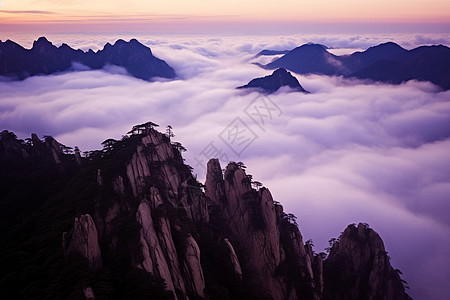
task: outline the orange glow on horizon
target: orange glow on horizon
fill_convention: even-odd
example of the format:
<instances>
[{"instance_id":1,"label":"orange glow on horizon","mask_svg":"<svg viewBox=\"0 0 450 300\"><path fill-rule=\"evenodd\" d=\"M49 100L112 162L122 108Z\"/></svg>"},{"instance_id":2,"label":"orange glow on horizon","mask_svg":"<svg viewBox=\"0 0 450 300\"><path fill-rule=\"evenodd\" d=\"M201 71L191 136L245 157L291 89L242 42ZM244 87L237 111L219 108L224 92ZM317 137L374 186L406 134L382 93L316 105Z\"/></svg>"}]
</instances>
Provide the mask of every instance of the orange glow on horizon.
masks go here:
<instances>
[{"instance_id":1,"label":"orange glow on horizon","mask_svg":"<svg viewBox=\"0 0 450 300\"><path fill-rule=\"evenodd\" d=\"M218 2L195 0L148 1L143 0L125 1L115 1L99 0L95 1L81 0L0 0L0 26L6 28L23 27L36 25L57 27L63 24L68 31L72 25L75 31L77 26L93 26L93 29L110 24L118 26L121 24L127 29L146 25L151 26L157 24L173 27L177 24L201 26L216 26L237 23L243 24L258 23L353 23L363 22L368 23L413 23L446 24L450 24L450 1L444 0L393 0L380 0L371 2L356 0L317 0L313 2L294 0L286 0L282 3L278 2L261 0L225 0Z\"/></svg>"}]
</instances>

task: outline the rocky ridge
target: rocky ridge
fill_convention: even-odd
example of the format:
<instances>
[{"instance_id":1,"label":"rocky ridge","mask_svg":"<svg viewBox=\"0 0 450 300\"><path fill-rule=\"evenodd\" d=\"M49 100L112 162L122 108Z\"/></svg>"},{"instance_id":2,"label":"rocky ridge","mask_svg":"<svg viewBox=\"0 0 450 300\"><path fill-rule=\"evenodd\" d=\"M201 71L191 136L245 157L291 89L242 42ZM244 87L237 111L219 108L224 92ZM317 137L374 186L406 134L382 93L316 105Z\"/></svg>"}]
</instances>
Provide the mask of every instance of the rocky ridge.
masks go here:
<instances>
[{"instance_id":1,"label":"rocky ridge","mask_svg":"<svg viewBox=\"0 0 450 300\"><path fill-rule=\"evenodd\" d=\"M17 188L23 187L22 176L28 182L39 181L45 194L36 204L37 215L30 213L19 219L3 220L4 228L15 228L14 233L31 221L35 228L31 236L20 234L29 247L39 247L46 250L29 253L35 274L48 274L40 279L49 281L47 290L38 290L32 285L21 290L22 297L33 293L51 298L98 299L144 298L149 295L161 299L367 299L407 299L400 277L391 267L381 239L374 231L362 225L348 227L331 249L328 258L314 253L311 244L304 242L293 215L285 213L282 206L274 201L269 190L254 183L242 163L231 162L223 171L218 159L208 161L205 186L197 181L181 156L182 147L154 129L156 124L149 122L136 127L120 141L105 140L103 150L93 151L82 157L49 137L41 142L35 134L27 143L18 139L11 132L3 131L0 143L1 177L8 176L18 181ZM17 284L7 272L23 272L17 265L18 261L29 259L2 252L2 257L15 257L16 265L5 263L4 273L0 278L3 283ZM8 201L18 201L15 185L10 185L0 203L5 214L10 213ZM55 175L59 189L46 186L51 178L44 180L31 177L37 171ZM10 239L7 230L1 237L10 250L22 246L20 238ZM39 254L48 258L41 263L49 264L49 260L61 267L41 270ZM45 240L52 241L56 235L63 236L63 243L46 245ZM52 227L51 235L45 231Z\"/></svg>"},{"instance_id":2,"label":"rocky ridge","mask_svg":"<svg viewBox=\"0 0 450 300\"><path fill-rule=\"evenodd\" d=\"M136 39L132 39L128 42L120 39L113 44L107 43L102 50L95 52L91 50L85 52L81 50L75 50L66 44L56 47L44 37L41 37L34 42L31 49L26 49L14 42L9 40L4 42L0 41L0 75L9 77L15 79L24 79L31 76L38 75L45 75L60 72L80 69L101 69L109 65L123 67L127 73L134 77L148 81L155 77L171 78L175 78L175 71L164 61L153 56L151 49L138 42Z\"/></svg>"}]
</instances>

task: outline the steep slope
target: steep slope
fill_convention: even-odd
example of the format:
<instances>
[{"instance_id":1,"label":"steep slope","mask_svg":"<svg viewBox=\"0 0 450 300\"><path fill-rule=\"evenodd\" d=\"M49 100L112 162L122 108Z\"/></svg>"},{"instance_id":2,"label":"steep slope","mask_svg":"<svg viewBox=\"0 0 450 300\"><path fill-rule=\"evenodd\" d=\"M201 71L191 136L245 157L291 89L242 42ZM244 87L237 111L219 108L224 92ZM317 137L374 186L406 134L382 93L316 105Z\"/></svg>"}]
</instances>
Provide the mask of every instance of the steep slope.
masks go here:
<instances>
[{"instance_id":1,"label":"steep slope","mask_svg":"<svg viewBox=\"0 0 450 300\"><path fill-rule=\"evenodd\" d=\"M306 93L308 92L303 88L295 77L289 72L282 68L276 70L270 75L260 78L256 78L252 80L246 85L238 87L238 89L258 88L267 93L274 93L279 89L284 86L290 87L294 91Z\"/></svg>"},{"instance_id":2,"label":"steep slope","mask_svg":"<svg viewBox=\"0 0 450 300\"><path fill-rule=\"evenodd\" d=\"M391 295L404 295L402 283L387 260L376 260L383 252L382 241L376 233L364 229L356 241L352 229L347 229L324 263L321 255L315 255L310 244L304 242L293 215L284 213L282 205L274 201L269 190L251 179L242 163L230 162L223 173L217 158L208 161L206 185L199 183L191 173L191 168L183 163L180 144L171 142L169 137L155 130L156 124L150 122L136 126L120 141L109 139L103 143L104 149L90 152L82 158L77 147L74 151L48 136L43 142L35 135L23 142L10 132L3 130L0 142L0 245L2 298L47 299L174 299L337 299L343 295L366 296L366 284L354 284L349 278L370 279L370 283L379 291L374 299L390 299ZM361 260L361 250L370 255ZM340 268L346 268L342 277Z\"/></svg>"},{"instance_id":3,"label":"steep slope","mask_svg":"<svg viewBox=\"0 0 450 300\"><path fill-rule=\"evenodd\" d=\"M78 63L93 69L101 69L107 65L113 65L125 68L128 73L133 76L145 80L150 80L155 77L174 78L175 74L174 70L164 61L154 57L150 49L140 43L135 39L131 39L129 43L119 39L114 45L108 43L102 50L95 52L91 50L84 52L81 50L74 50L66 44L56 47L43 36L33 43L33 47L29 50L25 49L19 45L9 40L5 42L0 42L0 75L19 79L23 79L32 76L42 74L52 74L58 72L71 70L74 63Z\"/></svg>"}]
</instances>

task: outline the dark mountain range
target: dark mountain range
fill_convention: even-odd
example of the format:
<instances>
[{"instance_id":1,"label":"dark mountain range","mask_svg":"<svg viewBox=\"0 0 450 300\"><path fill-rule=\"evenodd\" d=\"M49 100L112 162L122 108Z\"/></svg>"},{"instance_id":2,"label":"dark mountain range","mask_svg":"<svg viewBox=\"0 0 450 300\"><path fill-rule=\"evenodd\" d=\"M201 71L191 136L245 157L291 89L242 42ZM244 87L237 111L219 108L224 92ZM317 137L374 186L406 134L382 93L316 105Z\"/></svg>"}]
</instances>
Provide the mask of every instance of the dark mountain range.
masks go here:
<instances>
[{"instance_id":1,"label":"dark mountain range","mask_svg":"<svg viewBox=\"0 0 450 300\"><path fill-rule=\"evenodd\" d=\"M439 46L424 46L414 49L384 60L380 60L350 75L353 77L364 79L370 79L378 81L393 83L400 83L409 80L414 79L422 81L429 81L441 87L445 90L450 90L450 48L441 45Z\"/></svg>"},{"instance_id":2,"label":"dark mountain range","mask_svg":"<svg viewBox=\"0 0 450 300\"><path fill-rule=\"evenodd\" d=\"M135 38L127 42L121 40L117 40L114 45L107 43L102 50L95 52L91 50L87 52L73 49L66 44L56 47L43 36L33 43L33 47L29 50L24 48L13 41L0 42L0 75L11 77L15 79L23 79L30 76L51 74L70 70L75 62L93 69L101 69L107 65L113 65L123 67L132 76L145 80L150 80L155 77L174 78L175 74L174 70L164 61L157 58L152 54L151 49L141 44Z\"/></svg>"},{"instance_id":3,"label":"dark mountain range","mask_svg":"<svg viewBox=\"0 0 450 300\"><path fill-rule=\"evenodd\" d=\"M290 51L280 58L265 66L270 69L283 68L293 71L300 74L309 74L311 73L329 75L337 75L341 74L342 64L338 57L328 52L324 46L316 44L305 44Z\"/></svg>"},{"instance_id":4,"label":"dark mountain range","mask_svg":"<svg viewBox=\"0 0 450 300\"><path fill-rule=\"evenodd\" d=\"M35 134L24 142L8 131L1 132L0 150L0 298L5 299L275 299L408 299L398 273L391 266L381 239L367 224L350 225L337 240L332 238L330 253L314 254L310 241L304 243L294 215L285 213L282 206L273 200L271 192L246 173L243 163L230 162L224 171L216 158L208 162L205 186L197 181L181 156L182 146L154 129L156 124L149 122L136 127L119 141L109 139L103 142L104 149L88 152L82 157L78 148L72 150L48 136L42 141Z\"/></svg>"},{"instance_id":5,"label":"dark mountain range","mask_svg":"<svg viewBox=\"0 0 450 300\"><path fill-rule=\"evenodd\" d=\"M280 88L284 86L288 86L295 91L301 92L308 93L300 84L298 80L289 72L282 68L276 70L270 75L260 78L256 78L252 80L246 85L238 87L238 89L257 88L261 89L267 93L271 93L275 92Z\"/></svg>"},{"instance_id":6,"label":"dark mountain range","mask_svg":"<svg viewBox=\"0 0 450 300\"><path fill-rule=\"evenodd\" d=\"M450 48L441 45L437 46L424 46L409 50L404 49L395 43L389 42L372 47L362 52L356 52L350 55L340 56L336 56L330 53L322 45L307 44L294 49L280 58L266 65L265 68L272 69L282 67L300 74L342 75L350 78L367 79L388 83L397 84L413 79L423 81L429 81L439 86L445 90L450 89Z\"/></svg>"}]
</instances>

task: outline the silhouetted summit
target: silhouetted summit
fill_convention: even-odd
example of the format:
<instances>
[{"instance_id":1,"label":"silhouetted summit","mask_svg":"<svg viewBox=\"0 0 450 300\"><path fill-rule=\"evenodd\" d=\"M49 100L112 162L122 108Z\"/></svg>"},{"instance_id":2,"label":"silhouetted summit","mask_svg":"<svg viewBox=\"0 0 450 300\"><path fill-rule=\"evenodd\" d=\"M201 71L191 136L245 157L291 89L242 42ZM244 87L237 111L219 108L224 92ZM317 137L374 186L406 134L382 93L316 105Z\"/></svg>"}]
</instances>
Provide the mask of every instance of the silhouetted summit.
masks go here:
<instances>
[{"instance_id":1,"label":"silhouetted summit","mask_svg":"<svg viewBox=\"0 0 450 300\"><path fill-rule=\"evenodd\" d=\"M387 83L398 84L413 79L423 81L429 81L439 86L445 90L450 89L450 48L442 45L436 46L422 46L411 50L407 50L392 42L388 42L370 48L362 52L356 52L350 55L337 56L330 53L321 45L313 44L306 44L296 48L279 58L263 67L270 69L282 67L300 74L311 74L334 75L362 79L370 79Z\"/></svg>"},{"instance_id":2,"label":"silhouetted summit","mask_svg":"<svg viewBox=\"0 0 450 300\"><path fill-rule=\"evenodd\" d=\"M395 56L398 56L407 53L408 51L397 44L392 42L388 42L375 46L371 47L366 50L362 52L355 52L348 56L342 56L341 59L348 69L349 71L354 72L361 69L366 67L378 61L387 60Z\"/></svg>"},{"instance_id":3,"label":"silhouetted summit","mask_svg":"<svg viewBox=\"0 0 450 300\"><path fill-rule=\"evenodd\" d=\"M385 249L384 244L380 236L366 224L360 223L358 225L354 224L349 225L337 240L334 240L329 254L323 265L324 277L324 299L342 300L347 299L385 299L408 300L412 299L406 293L400 277L401 271L393 269L390 263L388 254Z\"/></svg>"},{"instance_id":4,"label":"silhouetted summit","mask_svg":"<svg viewBox=\"0 0 450 300\"><path fill-rule=\"evenodd\" d=\"M48 49L53 48L53 47L52 43L48 41L45 37L41 37L37 40L33 42L33 46L32 48L36 50L34 51L41 52L45 52L47 48Z\"/></svg>"},{"instance_id":5,"label":"silhouetted summit","mask_svg":"<svg viewBox=\"0 0 450 300\"><path fill-rule=\"evenodd\" d=\"M300 74L307 74L312 73L328 75L337 75L341 73L341 63L336 56L328 52L323 45L315 44L305 44L290 51L280 58L268 64L267 68L271 69L278 68L285 68Z\"/></svg>"},{"instance_id":6,"label":"silhouetted summit","mask_svg":"<svg viewBox=\"0 0 450 300\"><path fill-rule=\"evenodd\" d=\"M11 77L18 79L23 79L33 75L48 74L70 70L75 62L86 66L92 69L100 69L108 65L113 65L122 67L132 76L145 80L150 80L155 77L174 78L175 74L174 70L164 61L153 56L151 49L140 43L134 38L129 43L122 40L116 41L114 45L107 43L102 50L95 52L91 50L87 52L80 50L75 50L66 44L56 47L44 37L40 37L37 41L34 41L33 46L30 50L24 48L16 43L9 40L5 42L0 42L0 75Z\"/></svg>"},{"instance_id":7,"label":"silhouetted summit","mask_svg":"<svg viewBox=\"0 0 450 300\"><path fill-rule=\"evenodd\" d=\"M276 91L280 88L284 86L288 86L296 91L307 93L307 91L302 87L297 79L288 72L284 68L280 68L275 70L272 74L261 78L256 78L252 80L246 85L238 87L239 89L246 88L262 88L265 92L272 93Z\"/></svg>"}]
</instances>

